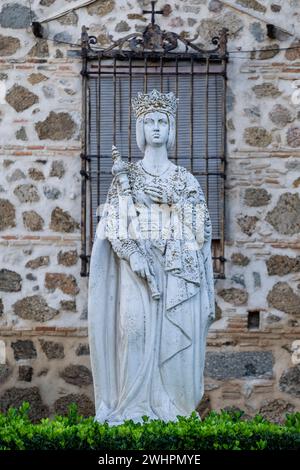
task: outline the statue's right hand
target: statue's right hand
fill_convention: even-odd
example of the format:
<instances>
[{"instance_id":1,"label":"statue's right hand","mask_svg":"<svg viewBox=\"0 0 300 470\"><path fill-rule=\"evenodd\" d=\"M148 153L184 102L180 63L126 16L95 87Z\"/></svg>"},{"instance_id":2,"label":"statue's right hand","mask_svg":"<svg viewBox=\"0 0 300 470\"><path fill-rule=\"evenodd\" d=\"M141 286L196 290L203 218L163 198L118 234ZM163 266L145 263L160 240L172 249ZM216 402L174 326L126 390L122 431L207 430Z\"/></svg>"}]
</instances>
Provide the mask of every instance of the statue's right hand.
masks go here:
<instances>
[{"instance_id":1,"label":"statue's right hand","mask_svg":"<svg viewBox=\"0 0 300 470\"><path fill-rule=\"evenodd\" d=\"M137 251L131 254L129 258L129 262L132 270L138 275L143 278L145 278L150 275L150 272L148 263L144 256L139 252Z\"/></svg>"}]
</instances>

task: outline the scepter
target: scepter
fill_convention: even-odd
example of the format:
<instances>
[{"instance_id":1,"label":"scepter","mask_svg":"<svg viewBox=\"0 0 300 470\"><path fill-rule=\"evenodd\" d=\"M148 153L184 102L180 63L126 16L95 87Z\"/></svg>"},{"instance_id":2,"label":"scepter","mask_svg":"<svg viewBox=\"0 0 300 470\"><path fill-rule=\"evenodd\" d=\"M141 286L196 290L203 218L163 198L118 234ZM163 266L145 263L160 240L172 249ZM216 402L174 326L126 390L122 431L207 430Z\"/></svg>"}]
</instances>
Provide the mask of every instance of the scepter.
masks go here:
<instances>
[{"instance_id":1,"label":"scepter","mask_svg":"<svg viewBox=\"0 0 300 470\"><path fill-rule=\"evenodd\" d=\"M147 252L144 241L139 234L141 234L139 225L138 221L138 217L133 200L127 172L127 165L122 159L118 150L116 146L112 145L112 157L113 163L112 170L112 174L116 177L118 186L121 190L121 195L126 196L129 204L133 210L134 217L136 223L130 223L130 229L142 254L147 258ZM153 299L159 300L161 295L157 285L155 274L151 273L146 275L147 280L151 293ZM149 261L149 272L152 268Z\"/></svg>"}]
</instances>

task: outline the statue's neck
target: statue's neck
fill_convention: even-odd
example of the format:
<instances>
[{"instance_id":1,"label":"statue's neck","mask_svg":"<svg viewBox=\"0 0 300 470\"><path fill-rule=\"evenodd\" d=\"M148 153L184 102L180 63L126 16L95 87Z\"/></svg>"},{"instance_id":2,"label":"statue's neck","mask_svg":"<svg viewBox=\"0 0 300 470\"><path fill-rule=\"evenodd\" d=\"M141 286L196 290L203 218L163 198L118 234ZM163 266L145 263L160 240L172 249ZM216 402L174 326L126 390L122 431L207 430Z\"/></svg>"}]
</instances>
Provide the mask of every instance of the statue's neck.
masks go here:
<instances>
[{"instance_id":1,"label":"statue's neck","mask_svg":"<svg viewBox=\"0 0 300 470\"><path fill-rule=\"evenodd\" d=\"M153 170L154 172L158 172L164 168L168 163L168 155L166 146L156 147L148 146L147 144L145 151L143 161L144 165L150 170Z\"/></svg>"}]
</instances>

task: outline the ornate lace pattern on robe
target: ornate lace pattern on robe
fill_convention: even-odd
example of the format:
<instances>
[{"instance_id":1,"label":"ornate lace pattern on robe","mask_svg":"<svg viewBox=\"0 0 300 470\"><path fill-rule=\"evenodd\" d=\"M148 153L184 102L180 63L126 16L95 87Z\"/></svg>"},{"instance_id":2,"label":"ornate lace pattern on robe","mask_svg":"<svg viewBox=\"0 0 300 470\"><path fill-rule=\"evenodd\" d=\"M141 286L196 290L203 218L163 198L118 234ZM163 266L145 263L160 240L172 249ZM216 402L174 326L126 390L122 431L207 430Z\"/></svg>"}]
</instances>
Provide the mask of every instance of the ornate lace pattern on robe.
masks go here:
<instances>
[{"instance_id":1,"label":"ornate lace pattern on robe","mask_svg":"<svg viewBox=\"0 0 300 470\"><path fill-rule=\"evenodd\" d=\"M144 188L155 179L155 184L160 184L164 189L165 200L175 213L175 221L171 229L176 231L177 224L181 224L185 231L185 237L181 239L176 238L172 239L163 238L151 240L152 244L161 250L164 258L164 269L173 277L176 284L176 289L172 288L172 296L167 297L167 309L172 308L194 295L205 278L209 280L207 284L210 301L210 315L212 319L215 314L213 277L210 248L212 229L210 217L203 192L200 185L195 177L183 167L177 166L169 172L166 177L152 177L144 172L139 163L128 163L128 175L134 203L145 203L145 197ZM129 260L130 255L136 251L140 251L138 240L111 236L118 223L118 216L120 193L115 177L109 189L107 199L108 209L104 211L103 216L106 217L107 235L114 251L119 258ZM147 254L151 257L151 251Z\"/></svg>"}]
</instances>

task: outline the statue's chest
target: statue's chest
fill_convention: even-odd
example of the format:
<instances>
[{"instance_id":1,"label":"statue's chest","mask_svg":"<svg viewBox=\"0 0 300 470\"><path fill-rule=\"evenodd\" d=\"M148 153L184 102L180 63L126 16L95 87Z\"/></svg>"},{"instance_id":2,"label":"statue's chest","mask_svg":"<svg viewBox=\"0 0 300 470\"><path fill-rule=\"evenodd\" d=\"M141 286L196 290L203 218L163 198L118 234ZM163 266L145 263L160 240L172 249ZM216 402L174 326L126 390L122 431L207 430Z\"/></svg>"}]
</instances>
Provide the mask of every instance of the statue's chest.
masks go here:
<instances>
[{"instance_id":1,"label":"statue's chest","mask_svg":"<svg viewBox=\"0 0 300 470\"><path fill-rule=\"evenodd\" d=\"M185 188L185 184L182 177L181 178L177 171L176 171L169 175L165 176L153 176L140 171L136 171L131 174L129 181L132 192L132 196L135 202L144 198L140 196L143 195L145 190L149 186L153 186L158 188L162 188L163 192L167 192L170 194L176 193L179 197L182 195Z\"/></svg>"}]
</instances>

